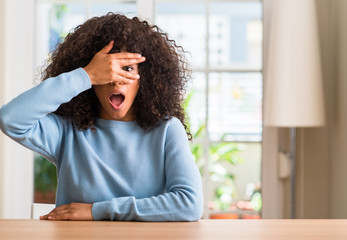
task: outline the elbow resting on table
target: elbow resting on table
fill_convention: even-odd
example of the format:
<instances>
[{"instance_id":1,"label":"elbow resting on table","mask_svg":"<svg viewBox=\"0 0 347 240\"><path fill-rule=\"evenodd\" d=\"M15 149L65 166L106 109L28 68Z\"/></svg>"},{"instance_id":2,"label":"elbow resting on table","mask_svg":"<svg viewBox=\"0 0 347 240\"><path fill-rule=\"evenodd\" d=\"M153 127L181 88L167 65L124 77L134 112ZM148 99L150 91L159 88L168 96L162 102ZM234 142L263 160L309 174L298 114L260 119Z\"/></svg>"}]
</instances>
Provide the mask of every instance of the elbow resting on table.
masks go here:
<instances>
[{"instance_id":1,"label":"elbow resting on table","mask_svg":"<svg viewBox=\"0 0 347 240\"><path fill-rule=\"evenodd\" d=\"M10 122L9 121L9 120L6 119L6 115L2 109L1 107L0 109L0 130L4 132L6 131L6 123Z\"/></svg>"},{"instance_id":2,"label":"elbow resting on table","mask_svg":"<svg viewBox=\"0 0 347 240\"><path fill-rule=\"evenodd\" d=\"M195 221L199 221L201 219L203 211L203 207L201 206L199 205L201 204L197 204L192 208L190 209L190 213L185 221L191 221L191 222Z\"/></svg>"},{"instance_id":3,"label":"elbow resting on table","mask_svg":"<svg viewBox=\"0 0 347 240\"><path fill-rule=\"evenodd\" d=\"M203 212L203 199L202 195L193 195L195 196L191 196L188 202L190 204L187 204L185 208L184 214L182 214L180 221L198 221L201 219Z\"/></svg>"}]
</instances>

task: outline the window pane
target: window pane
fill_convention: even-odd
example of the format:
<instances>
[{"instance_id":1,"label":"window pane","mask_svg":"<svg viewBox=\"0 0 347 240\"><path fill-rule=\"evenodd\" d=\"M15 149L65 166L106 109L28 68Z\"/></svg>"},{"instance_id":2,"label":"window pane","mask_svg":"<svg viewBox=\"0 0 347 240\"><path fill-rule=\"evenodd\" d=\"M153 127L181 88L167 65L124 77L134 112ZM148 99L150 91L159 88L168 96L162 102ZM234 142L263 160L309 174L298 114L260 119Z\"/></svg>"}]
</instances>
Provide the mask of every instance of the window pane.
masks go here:
<instances>
[{"instance_id":1,"label":"window pane","mask_svg":"<svg viewBox=\"0 0 347 240\"><path fill-rule=\"evenodd\" d=\"M205 38L206 34L205 21L206 23L205 10L205 3L191 3L187 2L165 3L156 3L156 23L160 28L169 33L169 38L175 40L177 44L182 46L187 51L191 54L187 54L187 58L194 67L204 67L206 62L206 52L205 50L206 42Z\"/></svg>"},{"instance_id":2,"label":"window pane","mask_svg":"<svg viewBox=\"0 0 347 240\"><path fill-rule=\"evenodd\" d=\"M194 135L199 129L205 125L206 117L206 78L205 73L199 72L195 72L192 76L192 81L191 81L187 91L186 101L186 105L190 126L191 133Z\"/></svg>"},{"instance_id":3,"label":"window pane","mask_svg":"<svg viewBox=\"0 0 347 240\"><path fill-rule=\"evenodd\" d=\"M91 16L101 16L106 14L110 12L120 13L124 14L129 17L134 17L136 14L136 5L134 2L133 4L131 3L125 4L120 3L116 4L91 4Z\"/></svg>"},{"instance_id":4,"label":"window pane","mask_svg":"<svg viewBox=\"0 0 347 240\"><path fill-rule=\"evenodd\" d=\"M61 4L41 3L37 5L37 40L36 44L37 48L36 57L36 64L41 65L43 61L47 59L48 53L54 51L57 45L62 42L63 38L73 29L77 26L85 21L85 8L84 4L70 3L72 4Z\"/></svg>"},{"instance_id":5,"label":"window pane","mask_svg":"<svg viewBox=\"0 0 347 240\"><path fill-rule=\"evenodd\" d=\"M210 66L216 68L239 69L261 69L262 61L262 6L260 2L238 3L211 3L211 11L209 33L209 54L210 52L209 60Z\"/></svg>"},{"instance_id":6,"label":"window pane","mask_svg":"<svg viewBox=\"0 0 347 240\"><path fill-rule=\"evenodd\" d=\"M262 205L262 201L260 192L261 170L261 147L261 143L249 143L245 144L237 143L225 143L224 142L211 144L210 150L211 159L210 174L210 180L211 182L208 194L208 205L211 211L210 217L216 217L215 213L220 213L220 211L233 213L235 218L259 218Z\"/></svg>"},{"instance_id":7,"label":"window pane","mask_svg":"<svg viewBox=\"0 0 347 240\"><path fill-rule=\"evenodd\" d=\"M208 105L209 123L209 132L212 140L220 140L222 139L232 141L261 141L262 131L262 77L260 73L218 73L214 72L209 74L209 101Z\"/></svg>"}]
</instances>

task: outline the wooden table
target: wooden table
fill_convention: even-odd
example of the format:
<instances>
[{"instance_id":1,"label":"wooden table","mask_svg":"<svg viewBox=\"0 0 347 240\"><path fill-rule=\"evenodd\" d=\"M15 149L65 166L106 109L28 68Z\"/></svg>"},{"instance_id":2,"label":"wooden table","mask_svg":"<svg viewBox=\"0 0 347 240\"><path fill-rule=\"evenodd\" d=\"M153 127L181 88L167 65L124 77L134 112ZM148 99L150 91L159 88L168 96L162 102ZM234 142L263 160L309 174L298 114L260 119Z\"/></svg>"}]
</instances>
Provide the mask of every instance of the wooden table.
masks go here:
<instances>
[{"instance_id":1,"label":"wooden table","mask_svg":"<svg viewBox=\"0 0 347 240\"><path fill-rule=\"evenodd\" d=\"M137 222L111 222L107 221L99 222L83 222L24 220L0 220L0 240L15 239L42 239L49 240L56 239L73 240L84 239L112 239L116 240L125 239L134 239L143 240L150 239L159 240L182 239L186 240L205 239L216 240L223 239L235 239L239 240L248 239L281 240L288 239L301 239L305 240L310 239L319 240L323 239L340 240L347 240L347 220L203 220L196 222L155 223Z\"/></svg>"}]
</instances>

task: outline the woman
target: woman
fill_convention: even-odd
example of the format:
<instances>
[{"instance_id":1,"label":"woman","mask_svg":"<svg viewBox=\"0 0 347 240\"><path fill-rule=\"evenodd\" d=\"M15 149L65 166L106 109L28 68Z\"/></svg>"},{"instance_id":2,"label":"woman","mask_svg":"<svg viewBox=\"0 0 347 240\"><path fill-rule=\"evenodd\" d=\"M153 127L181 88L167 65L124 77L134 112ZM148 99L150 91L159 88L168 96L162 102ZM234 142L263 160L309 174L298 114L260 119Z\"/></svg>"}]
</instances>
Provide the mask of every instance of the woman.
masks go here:
<instances>
[{"instance_id":1,"label":"woman","mask_svg":"<svg viewBox=\"0 0 347 240\"><path fill-rule=\"evenodd\" d=\"M200 176L189 149L188 140L191 136L186 125L182 103L185 86L190 74L185 61L174 41L168 39L167 34L161 32L158 28L136 18L130 19L123 15L110 13L104 16L93 18L76 28L57 49L52 55L51 62L45 70L42 83L17 97L0 109L0 128L5 134L26 147L43 155L57 167L58 184L57 189L56 208L40 219L53 220L109 220L162 221L197 221L202 215L203 201Z\"/></svg>"}]
</instances>

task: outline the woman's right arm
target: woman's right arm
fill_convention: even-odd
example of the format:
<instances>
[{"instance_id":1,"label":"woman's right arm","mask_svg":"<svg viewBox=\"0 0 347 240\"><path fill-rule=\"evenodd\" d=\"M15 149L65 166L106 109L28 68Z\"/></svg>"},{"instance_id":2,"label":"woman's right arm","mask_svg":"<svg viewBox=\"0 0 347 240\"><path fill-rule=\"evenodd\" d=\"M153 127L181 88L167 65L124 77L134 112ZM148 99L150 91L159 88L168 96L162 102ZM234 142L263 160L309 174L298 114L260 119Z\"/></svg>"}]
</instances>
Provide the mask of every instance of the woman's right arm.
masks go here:
<instances>
[{"instance_id":1,"label":"woman's right arm","mask_svg":"<svg viewBox=\"0 0 347 240\"><path fill-rule=\"evenodd\" d=\"M56 77L48 78L37 86L25 92L14 99L7 104L0 108L0 129L7 135L19 143L41 154L46 157L54 163L55 161L54 156L56 151L59 147L64 133L64 127L60 117L51 113L57 110L60 105L69 101L80 93L88 89L93 85L99 85L117 82L124 84L129 83L140 77L123 69L123 67L132 64L137 64L146 60L139 54L126 52L110 54L109 53L113 46L113 40L110 43L94 55L90 63L85 67L76 69L70 72L64 73Z\"/></svg>"},{"instance_id":2,"label":"woman's right arm","mask_svg":"<svg viewBox=\"0 0 347 240\"><path fill-rule=\"evenodd\" d=\"M61 104L69 101L80 93L91 87L91 82L87 74L81 67L70 72L61 74L56 77L47 79L37 86L23 93L15 98L7 104L0 108L0 129L8 136L17 142L43 155L54 162L54 154L62 139L63 132L63 123L60 117L50 113L55 111Z\"/></svg>"}]
</instances>

